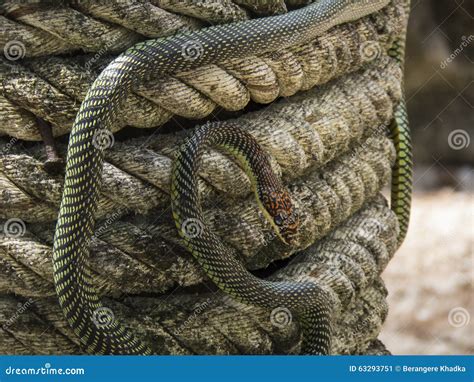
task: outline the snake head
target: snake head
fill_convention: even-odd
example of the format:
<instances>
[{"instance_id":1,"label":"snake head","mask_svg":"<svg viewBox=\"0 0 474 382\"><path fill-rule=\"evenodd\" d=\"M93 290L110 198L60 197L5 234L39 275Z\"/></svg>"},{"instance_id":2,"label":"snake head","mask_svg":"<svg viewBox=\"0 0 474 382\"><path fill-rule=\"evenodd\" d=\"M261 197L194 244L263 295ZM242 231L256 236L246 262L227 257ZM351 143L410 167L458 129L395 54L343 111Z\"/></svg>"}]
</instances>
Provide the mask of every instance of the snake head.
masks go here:
<instances>
[{"instance_id":1,"label":"snake head","mask_svg":"<svg viewBox=\"0 0 474 382\"><path fill-rule=\"evenodd\" d=\"M261 196L261 201L265 211L269 216L269 220L277 235L287 245L294 243L299 225L299 218L297 210L292 202L289 193L284 190L280 191L263 192Z\"/></svg>"}]
</instances>

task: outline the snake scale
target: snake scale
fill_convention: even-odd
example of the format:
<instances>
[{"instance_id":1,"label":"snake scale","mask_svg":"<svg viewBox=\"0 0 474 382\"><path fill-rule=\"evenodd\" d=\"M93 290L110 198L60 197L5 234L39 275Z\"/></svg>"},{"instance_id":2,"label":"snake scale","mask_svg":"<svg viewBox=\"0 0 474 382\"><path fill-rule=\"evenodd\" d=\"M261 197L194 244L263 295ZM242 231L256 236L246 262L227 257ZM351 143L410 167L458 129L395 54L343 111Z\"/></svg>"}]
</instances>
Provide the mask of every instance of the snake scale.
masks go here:
<instances>
[{"instance_id":1,"label":"snake scale","mask_svg":"<svg viewBox=\"0 0 474 382\"><path fill-rule=\"evenodd\" d=\"M392 173L391 202L391 208L397 216L399 222L400 230L398 237L398 244L401 245L407 233L410 217L412 186L412 155L411 136L409 126L407 109L404 93L394 112L394 117L391 127L391 133L397 153L396 160ZM396 37L387 53L396 59L403 69L405 58L405 49L406 35ZM405 5L408 15L410 1L406 1ZM402 92L404 87L402 85Z\"/></svg>"},{"instance_id":2,"label":"snake scale","mask_svg":"<svg viewBox=\"0 0 474 382\"><path fill-rule=\"evenodd\" d=\"M97 134L110 128L125 93L135 85L144 82L152 73L161 75L181 70L187 70L206 64L234 58L256 55L307 41L335 25L354 20L381 9L390 0L321 0L301 9L282 15L211 27L190 33L142 42L130 48L109 64L91 86L76 117L69 140L64 187L55 235L53 253L54 284L63 313L87 352L106 354L151 354L151 349L135 333L114 319L105 324L98 322L98 314L105 309L94 288L91 271L88 265L88 244L93 232L104 158L103 147L94 143ZM230 286L234 295L242 300L269 307L275 306L275 302L268 303L272 297L282 305L282 301L302 315L305 353L325 353L329 351L330 327L327 316L329 311L324 295L316 286L303 284L272 284L250 277L242 265L234 260L216 237L204 228L204 234L190 241L194 255L211 278L225 282L219 285L228 291ZM238 134L226 129L222 133L211 135L201 134L202 139L223 145L237 156L251 153L239 151L244 142L236 142ZM173 194L174 217L180 217L180 211L193 212L199 219L199 207L183 210L186 199ZM263 175L250 172L260 182L270 182L275 191L281 192L279 182L275 183L269 174ZM177 180L174 191L185 191L190 189L177 189L181 185L190 183ZM197 50L198 54L189 59L186 49ZM195 163L186 162L188 170L196 167ZM248 139L244 139L247 148L254 147ZM193 176L193 172L185 171L180 176ZM287 231L281 234L283 240L290 231L286 225ZM285 208L291 208L291 201L285 201ZM261 297L259 288L264 288L266 295ZM208 256L219 251L219 256ZM178 180L177 166L174 174ZM230 139L235 147L228 145Z\"/></svg>"},{"instance_id":3,"label":"snake scale","mask_svg":"<svg viewBox=\"0 0 474 382\"><path fill-rule=\"evenodd\" d=\"M282 241L290 245L298 227L298 214L291 202L291 198L272 170L266 154L250 134L225 122L199 127L193 136L184 143L176 159L172 179L171 193L173 216L177 227L188 248L214 283L237 300L270 309L284 309L301 315L304 335L303 340L303 352L310 354L328 354L331 334L330 327L331 309L330 300L319 286L313 283L273 282L260 279L251 274L228 247L205 225L198 194L197 175L201 160L202 148L207 145L216 146L236 158L249 175L261 210L265 215ZM197 229L190 235L187 229L188 223L194 223Z\"/></svg>"}]
</instances>

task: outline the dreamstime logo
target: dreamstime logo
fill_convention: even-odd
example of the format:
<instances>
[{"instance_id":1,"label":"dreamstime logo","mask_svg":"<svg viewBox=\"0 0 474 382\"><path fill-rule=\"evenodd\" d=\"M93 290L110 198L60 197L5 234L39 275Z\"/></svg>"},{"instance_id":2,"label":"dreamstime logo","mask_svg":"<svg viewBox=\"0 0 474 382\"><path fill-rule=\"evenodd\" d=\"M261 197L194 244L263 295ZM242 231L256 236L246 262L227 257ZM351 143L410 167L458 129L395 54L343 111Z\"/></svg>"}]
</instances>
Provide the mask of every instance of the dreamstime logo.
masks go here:
<instances>
[{"instance_id":1,"label":"dreamstime logo","mask_svg":"<svg viewBox=\"0 0 474 382\"><path fill-rule=\"evenodd\" d=\"M90 70L93 65L103 56L111 51L114 47L116 42L122 35L121 33L116 33L113 37L106 40L104 46L91 57L85 64L85 66L86 70Z\"/></svg>"},{"instance_id":2,"label":"dreamstime logo","mask_svg":"<svg viewBox=\"0 0 474 382\"><path fill-rule=\"evenodd\" d=\"M440 63L440 68L444 70L445 69L446 69L451 62L455 60L458 55L462 53L464 49L470 45L474 39L474 35L470 35L468 36L462 36L462 41L460 45L450 54L450 56Z\"/></svg>"},{"instance_id":3,"label":"dreamstime logo","mask_svg":"<svg viewBox=\"0 0 474 382\"><path fill-rule=\"evenodd\" d=\"M448 144L451 149L456 150L461 150L468 147L470 144L470 137L467 131L460 129L456 129L451 132L448 137Z\"/></svg>"},{"instance_id":4,"label":"dreamstime logo","mask_svg":"<svg viewBox=\"0 0 474 382\"><path fill-rule=\"evenodd\" d=\"M295 45L300 45L302 42L302 38L300 38L304 35L300 32L296 32L294 33L293 33L289 36L288 36L287 40L284 45L285 47L289 47Z\"/></svg>"},{"instance_id":5,"label":"dreamstime logo","mask_svg":"<svg viewBox=\"0 0 474 382\"><path fill-rule=\"evenodd\" d=\"M102 225L96 229L92 237L97 238L101 236L112 224L122 216L126 214L129 210L128 209L124 207L125 208L119 208L115 210L109 215L108 215L106 219Z\"/></svg>"},{"instance_id":6,"label":"dreamstime logo","mask_svg":"<svg viewBox=\"0 0 474 382\"><path fill-rule=\"evenodd\" d=\"M5 144L6 145L2 147L1 152L3 154L7 154L18 141L18 139L14 137L12 138L11 138L9 142Z\"/></svg>"},{"instance_id":7,"label":"dreamstime logo","mask_svg":"<svg viewBox=\"0 0 474 382\"><path fill-rule=\"evenodd\" d=\"M23 314L33 303L34 302L32 298L29 298L26 302L22 304L20 302L17 306L17 310L13 316L9 318L6 322L2 327L4 330L15 323L17 321L21 314Z\"/></svg>"},{"instance_id":8,"label":"dreamstime logo","mask_svg":"<svg viewBox=\"0 0 474 382\"><path fill-rule=\"evenodd\" d=\"M101 150L105 150L110 148L114 145L115 141L114 136L112 132L106 129L100 129L95 132L92 142L94 147Z\"/></svg>"},{"instance_id":9,"label":"dreamstime logo","mask_svg":"<svg viewBox=\"0 0 474 382\"><path fill-rule=\"evenodd\" d=\"M462 307L457 307L452 309L451 309L448 315L448 321L450 325L456 328L460 328L468 325L470 321L470 315L468 311L464 308Z\"/></svg>"},{"instance_id":10,"label":"dreamstime logo","mask_svg":"<svg viewBox=\"0 0 474 382\"><path fill-rule=\"evenodd\" d=\"M193 239L200 236L202 233L204 229L204 224L198 219L193 218L189 218L184 220L181 226L181 230L184 236L189 239Z\"/></svg>"},{"instance_id":11,"label":"dreamstime logo","mask_svg":"<svg viewBox=\"0 0 474 382\"><path fill-rule=\"evenodd\" d=\"M4 54L7 59L11 61L15 61L21 59L25 56L26 52L26 49L24 44L20 41L16 40L12 40L12 41L7 42L5 46L4 47Z\"/></svg>"},{"instance_id":12,"label":"dreamstime logo","mask_svg":"<svg viewBox=\"0 0 474 382\"><path fill-rule=\"evenodd\" d=\"M20 219L16 218L12 218L8 220L4 223L3 229L4 233L7 237L16 238L20 237L24 235L26 231L26 226L24 222Z\"/></svg>"},{"instance_id":13,"label":"dreamstime logo","mask_svg":"<svg viewBox=\"0 0 474 382\"><path fill-rule=\"evenodd\" d=\"M92 320L97 327L100 328L105 328L109 327L113 324L115 319L113 311L110 308L106 307L100 307L96 309L95 309L92 315Z\"/></svg>"},{"instance_id":14,"label":"dreamstime logo","mask_svg":"<svg viewBox=\"0 0 474 382\"><path fill-rule=\"evenodd\" d=\"M373 130L372 135L368 137L365 141L360 142L354 145L353 149L351 149L348 155L352 158L356 158L364 150L370 149L371 146L377 142L379 138L387 136L388 128L386 124L382 124Z\"/></svg>"},{"instance_id":15,"label":"dreamstime logo","mask_svg":"<svg viewBox=\"0 0 474 382\"><path fill-rule=\"evenodd\" d=\"M211 302L211 301L210 297L208 299L196 307L193 312L182 324L176 331L176 335L179 335L196 320L198 316L204 312L208 307Z\"/></svg>"},{"instance_id":16,"label":"dreamstime logo","mask_svg":"<svg viewBox=\"0 0 474 382\"><path fill-rule=\"evenodd\" d=\"M360 54L361 58L364 62L368 62L372 61L376 59L381 56L382 50L380 44L376 41L367 41L362 43L359 49Z\"/></svg>"},{"instance_id":17,"label":"dreamstime logo","mask_svg":"<svg viewBox=\"0 0 474 382\"><path fill-rule=\"evenodd\" d=\"M200 57L203 53L204 52L204 48L202 44L198 41L192 40L183 44L181 53L184 58L189 61L194 61Z\"/></svg>"},{"instance_id":18,"label":"dreamstime logo","mask_svg":"<svg viewBox=\"0 0 474 382\"><path fill-rule=\"evenodd\" d=\"M274 309L273 309L270 315L270 320L272 324L273 325L279 328L283 328L291 324L292 320L292 315L290 311L286 308L284 307L278 307Z\"/></svg>"},{"instance_id":19,"label":"dreamstime logo","mask_svg":"<svg viewBox=\"0 0 474 382\"><path fill-rule=\"evenodd\" d=\"M267 246L271 244L272 241L276 238L277 234L273 231L270 232L265 234L264 235L263 242L263 246Z\"/></svg>"}]
</instances>

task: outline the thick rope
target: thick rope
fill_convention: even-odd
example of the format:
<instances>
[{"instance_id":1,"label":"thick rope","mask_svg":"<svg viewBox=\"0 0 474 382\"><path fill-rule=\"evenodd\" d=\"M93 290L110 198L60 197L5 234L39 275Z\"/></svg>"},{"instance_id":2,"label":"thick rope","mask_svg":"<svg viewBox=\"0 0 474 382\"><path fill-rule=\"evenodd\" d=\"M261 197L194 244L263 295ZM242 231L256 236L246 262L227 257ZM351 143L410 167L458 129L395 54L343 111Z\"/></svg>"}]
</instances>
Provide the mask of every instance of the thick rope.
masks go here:
<instances>
[{"instance_id":1,"label":"thick rope","mask_svg":"<svg viewBox=\"0 0 474 382\"><path fill-rule=\"evenodd\" d=\"M261 216L254 199L250 196L238 203L207 206L205 214L211 228L217 232L227 244L235 247L249 268L264 268L275 260L287 257L296 250L305 248L328 233L360 208L365 201L375 196L388 181L394 157L393 147L388 138L374 135L350 152L317 171L310 172L305 179L290 184L290 189L295 203L302 214L298 246L290 253L272 234L272 230ZM122 221L120 213L127 214L131 209L123 208L98 223L95 236L91 243L91 267L99 277L95 284L102 293L109 294L124 293L162 292L177 285L190 285L203 281L203 273L186 252L175 229L168 209L155 211L140 219L130 218ZM5 228L0 235L0 262L3 270L0 274L0 293L11 292L26 296L47 296L53 294L52 283L51 247L54 229L53 225L36 224L24 226L21 236L8 235L8 227L12 228L12 222L0 221Z\"/></svg>"},{"instance_id":2,"label":"thick rope","mask_svg":"<svg viewBox=\"0 0 474 382\"><path fill-rule=\"evenodd\" d=\"M356 70L385 51L391 36L399 32L402 18L406 16L403 8L395 3L377 14L352 23L336 27L310 43L262 56L204 66L193 71L153 80L128 96L114 129L118 130L128 125L143 128L159 126L165 123L174 115L195 119L205 118L218 107L233 111L243 109L251 99L260 103L268 103L280 96L288 96ZM0 133L27 140L41 140L35 116L42 118L52 125L54 135L62 135L69 132L81 101L98 73L111 59L100 55L68 58L51 57L43 59L16 61L0 60L0 72L2 83L0 90Z\"/></svg>"},{"instance_id":3,"label":"thick rope","mask_svg":"<svg viewBox=\"0 0 474 382\"><path fill-rule=\"evenodd\" d=\"M4 30L0 34L0 45L2 49L10 41L20 41L25 48L24 54L29 57L68 53L78 51L103 52L121 52L135 43L144 39L168 36L180 32L198 29L209 23L238 21L251 18L249 14L242 8L229 1L212 2L198 1L184 1L176 2L160 1L114 1L100 2L84 0L70 2L68 5L51 3L49 7L43 3L29 4L11 0L5 0L0 6L0 24Z\"/></svg>"},{"instance_id":4,"label":"thick rope","mask_svg":"<svg viewBox=\"0 0 474 382\"><path fill-rule=\"evenodd\" d=\"M283 175L302 211L307 211L301 231L301 249L323 236L358 209L364 201L376 194L388 179L393 158L393 147L384 135L385 129L392 117L393 106L400 97L400 69L392 59L385 58L363 71L334 81L323 88L276 103L263 111L252 113L233 122L249 130L271 155L275 170ZM171 135L167 134L115 145L108 153L108 162L105 167L103 197L100 204L96 238L92 241L93 263L101 293L114 294L119 292L138 293L151 290L161 292L175 285L192 285L203 280L203 275L182 248L170 219L155 219L166 212L169 202L168 189L173 154L183 134ZM27 222L52 222L47 226L40 224L27 227L31 233L17 239L2 236L1 255L5 277L0 284L0 292L12 291L26 296L34 291L35 295L46 296L52 293L50 256L53 224L59 204L63 179L44 172L41 161L19 150L17 154L5 152L0 158L0 181L2 185L1 208L3 223L10 219L21 219ZM212 227L243 255L243 259L251 269L264 267L274 260L289 255L272 240L271 230L260 220L250 189L249 181L240 168L216 151L212 150L205 155L202 176L202 190L209 200L221 200L221 204L208 205L207 214ZM147 215L146 220L134 222L120 219L134 211ZM234 198L246 201L235 205ZM169 265L163 269L162 262Z\"/></svg>"},{"instance_id":5,"label":"thick rope","mask_svg":"<svg viewBox=\"0 0 474 382\"><path fill-rule=\"evenodd\" d=\"M90 0L71 1L67 4L30 3L13 0L5 0L0 5L0 48L11 47L13 42L20 42L15 47L22 47L21 56L32 57L54 55L81 51L105 53L120 52L137 42L149 38L155 38L198 29L210 24L230 23L249 19L256 16L265 16L286 12L288 8L282 0L259 2L244 0L222 0L218 1L192 0L177 1L167 0L124 1L116 0L101 2ZM288 0L287 4L291 8L305 4L294 0Z\"/></svg>"},{"instance_id":6,"label":"thick rope","mask_svg":"<svg viewBox=\"0 0 474 382\"><path fill-rule=\"evenodd\" d=\"M332 296L334 305L340 312L334 326L333 353L343 354L370 353L387 313L386 291L379 277L396 249L397 219L380 197L367 205L318 244L300 254L287 266L271 278L284 280L310 280L324 287ZM283 312L269 312L258 308L246 306L235 302L220 293L195 293L183 291L169 296L143 298L133 297L122 300L108 300L107 304L112 308L110 317L120 317L127 324L138 328L149 338L151 343L172 354L252 354L299 353L301 334L298 324ZM77 339L63 318L54 298L24 298L1 296L0 301L0 349L17 354L81 353ZM138 317L136 311L142 312ZM209 339L203 343L202 338Z\"/></svg>"},{"instance_id":7,"label":"thick rope","mask_svg":"<svg viewBox=\"0 0 474 382\"><path fill-rule=\"evenodd\" d=\"M386 57L372 67L328 84L324 89L314 90L303 95L293 97L270 106L263 111L251 113L232 122L249 131L271 156L276 171L283 174L286 182L303 176L308 169L321 166L333 159L363 137L364 131L367 136L389 124L393 111L393 105L397 103L401 95L400 84L401 70L394 61ZM103 217L117 209L127 208L142 213L168 205L169 182L173 155L182 138L182 134L167 134L115 144L106 152L108 163L105 167L103 193L99 208L99 218ZM7 192L0 195L0 216L6 219L14 217L30 222L53 221L56 217L63 182L62 177L49 175L41 167L40 163L32 158L17 159L6 141L5 155L0 156L0 181ZM220 192L232 197L242 197L250 194L250 183L243 171L230 160L212 149L204 158L202 192L210 199Z\"/></svg>"},{"instance_id":8,"label":"thick rope","mask_svg":"<svg viewBox=\"0 0 474 382\"><path fill-rule=\"evenodd\" d=\"M266 111L241 118L239 123L253 133L271 154L274 167L282 173L303 210L308 211L300 248L325 235L356 211L386 183L393 158L393 145L384 137L385 127L392 116L393 105L399 98L399 74L384 57L375 71L366 71L359 84L355 75L345 84L341 80L308 95L294 97L291 102L273 106ZM104 228L93 241L93 253L109 252L93 266L101 293L111 295L118 293L162 292L177 285L194 285L204 279L183 251L171 229L162 208L168 204L169 163L181 134L151 139L144 148L145 139L135 140L131 147L117 143L115 149L110 151L105 170L106 188L99 208ZM361 41L381 52L395 29L383 29L384 17L399 29L399 22L392 16L402 17L397 7L391 7L392 13L387 19L383 12L368 19L371 24L365 30L354 23L347 28L348 39L341 42L341 34L332 32L312 43L262 57L224 63L202 68L192 73L181 73L138 90L127 102L133 106L123 116L124 125L147 127L161 125L174 114L202 119L218 106L231 110L241 109L251 99L263 103L327 81L360 68L367 61L367 52L360 49ZM11 113L4 133L29 140L38 140L35 117L49 118L57 136L68 131L69 112L76 114L74 102L81 100L90 83L80 76L86 73L92 77L111 58L89 57L78 64L64 58L50 57L46 66L38 60L22 61L20 66L9 62L1 64L3 85L0 104ZM248 268L259 268L288 255L268 237L270 230L262 222L248 198L248 180L236 166L218 153L211 151L202 174L202 188L207 197L207 217L223 237L238 234L228 242L241 252ZM36 214L25 216L25 220L43 222L54 221L62 181L44 172L36 158L16 150L15 138L3 140L0 182L8 188L1 202L11 199L4 217L23 214L26 206L34 206ZM15 241L0 239L0 267L8 277L0 283L0 293L17 293L27 296L33 290L42 297L50 295L50 271L43 260L50 255L51 229L43 224L30 224L26 235ZM331 255L355 279L347 281L335 270L325 274L322 267L323 280L332 280L333 286L344 302L357 295L356 304L363 304L378 295L380 301L370 308L374 315L373 335L368 337L366 332L354 342L371 339L347 350L346 339L351 332L345 327L339 352L362 352L373 346L380 327L386 308L380 282L366 282L363 271L377 274L372 263L360 267ZM183 353L202 351L198 331L193 330L182 339L180 333L171 335L170 352ZM3 329L12 349L32 350L31 335ZM63 335L53 336L58 348L78 349ZM169 255L157 263L150 262L153 253L146 251L159 238L155 255ZM44 106L51 97L61 108L45 112ZM174 98L158 97L163 87L180 96ZM380 258L388 259L382 246L370 246ZM179 100L194 100L186 115ZM96 19L104 9L80 11ZM243 344L231 340L233 352L242 353ZM269 340L270 352L278 351L279 339ZM207 352L218 353L222 347L217 340ZM229 196L236 196L246 206L237 208ZM25 255L32 248L37 257L34 263ZM131 218L130 211L146 214L143 218ZM346 317L346 323L359 314L356 309ZM361 96L352 97L351 92L360 92L360 87L366 87ZM137 281L124 290L123 280ZM217 83L226 85L222 92L213 89ZM169 329L155 328L151 331L169 334ZM104 263L118 275L107 275ZM181 296L177 299L182 306L190 297ZM294 0L286 5L300 5L306 1ZM363 288L368 300L355 292ZM68 75L76 86L63 82ZM220 301L216 309L220 312L226 304ZM220 196L217 207L209 202ZM221 78L213 84L208 80L214 76ZM181 13L200 18L190 13L192 7ZM145 120L149 110L155 119ZM246 0L235 1L251 8ZM103 31L123 36L113 29ZM298 344L293 341L290 349L298 349ZM266 13L282 12L278 7ZM12 130L11 120L20 127ZM63 8L58 15L71 13ZM146 104L145 108L137 110L136 105ZM42 175L34 181L32 173ZM225 319L215 325L229 324ZM108 17L116 17L117 8ZM162 269L163 261L171 266ZM282 150L284 141L291 143ZM229 93L235 102L229 104ZM218 338L227 341L228 334ZM13 278L15 286L7 285ZM38 87L41 91L27 92ZM16 159L21 166L12 165ZM37 156L37 146L32 152ZM81 39L80 32L74 38Z\"/></svg>"}]
</instances>

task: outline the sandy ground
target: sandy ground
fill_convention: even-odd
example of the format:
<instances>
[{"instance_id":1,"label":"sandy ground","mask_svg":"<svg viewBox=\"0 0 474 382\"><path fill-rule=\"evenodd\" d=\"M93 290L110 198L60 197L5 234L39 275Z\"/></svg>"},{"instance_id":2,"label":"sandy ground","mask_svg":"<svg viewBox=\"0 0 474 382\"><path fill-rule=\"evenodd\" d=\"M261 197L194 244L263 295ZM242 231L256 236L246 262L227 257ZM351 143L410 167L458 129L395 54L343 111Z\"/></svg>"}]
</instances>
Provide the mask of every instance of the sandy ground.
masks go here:
<instances>
[{"instance_id":1,"label":"sandy ground","mask_svg":"<svg viewBox=\"0 0 474 382\"><path fill-rule=\"evenodd\" d=\"M474 348L474 216L474 193L454 192L447 189L433 193L414 194L411 225L406 240L385 271L383 276L389 291L389 300L390 311L380 338L394 354L474 354Z\"/></svg>"}]
</instances>

